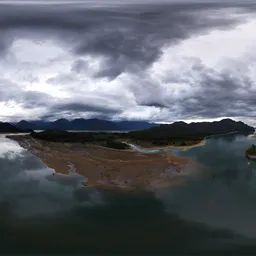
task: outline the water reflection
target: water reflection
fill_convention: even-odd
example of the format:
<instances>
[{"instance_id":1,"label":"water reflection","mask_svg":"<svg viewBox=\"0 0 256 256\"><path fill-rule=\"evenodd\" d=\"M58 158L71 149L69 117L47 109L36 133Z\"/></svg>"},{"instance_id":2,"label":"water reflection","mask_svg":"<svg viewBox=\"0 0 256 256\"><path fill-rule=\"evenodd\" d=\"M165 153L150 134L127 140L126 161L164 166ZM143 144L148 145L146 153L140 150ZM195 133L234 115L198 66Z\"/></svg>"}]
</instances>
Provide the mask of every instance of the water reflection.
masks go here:
<instances>
[{"instance_id":1,"label":"water reflection","mask_svg":"<svg viewBox=\"0 0 256 256\"><path fill-rule=\"evenodd\" d=\"M203 175L189 180L180 187L159 189L151 193L139 194L129 194L103 191L99 191L94 188L86 188L81 185L82 177L73 172L70 176L53 174L54 170L48 168L37 158L21 148L16 143L2 137L0 139L1 148L0 159L0 252L24 253L28 252L39 253L88 253L92 252L103 253L168 253L173 252L184 253L207 252L233 250L237 252L239 246L245 252L244 246L253 246L256 241L256 167L254 163L249 164L244 155L244 149L256 139L237 135L231 138L212 138L208 140L205 146L194 148L188 151L180 151L176 154L191 157L205 166L209 175Z\"/></svg>"},{"instance_id":2,"label":"water reflection","mask_svg":"<svg viewBox=\"0 0 256 256\"><path fill-rule=\"evenodd\" d=\"M207 178L199 179L195 180L187 186L164 191L160 191L157 195L166 205L167 211L176 213L184 219L206 224L215 228L224 228L248 237L256 238L256 165L251 160L250 165L245 155L245 150L251 143L255 143L255 138L235 135L221 137L209 139L204 147L194 148L188 151L180 151L179 155L192 157L196 161L204 164L211 175Z\"/></svg>"},{"instance_id":3,"label":"water reflection","mask_svg":"<svg viewBox=\"0 0 256 256\"><path fill-rule=\"evenodd\" d=\"M13 213L19 216L34 216L51 215L59 212L68 211L80 203L86 205L95 202L93 196L100 197L100 194L96 191L91 191L87 190L88 195L79 198L79 200L76 200L76 193L82 186L83 177L75 173L69 176L59 174L53 175L54 170L46 167L42 161L25 150L20 147L17 143L3 137L0 137L1 150L0 167L1 165L0 178L0 202L8 202L8 209L13 211ZM96 203L100 203L99 199Z\"/></svg>"}]
</instances>

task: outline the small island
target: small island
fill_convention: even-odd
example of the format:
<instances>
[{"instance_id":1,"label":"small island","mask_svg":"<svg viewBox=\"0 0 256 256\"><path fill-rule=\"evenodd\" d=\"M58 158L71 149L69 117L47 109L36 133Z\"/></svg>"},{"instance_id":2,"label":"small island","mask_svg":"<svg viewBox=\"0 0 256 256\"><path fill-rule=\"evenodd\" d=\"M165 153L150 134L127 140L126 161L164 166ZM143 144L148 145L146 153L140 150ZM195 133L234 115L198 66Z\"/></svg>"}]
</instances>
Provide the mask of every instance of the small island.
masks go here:
<instances>
[{"instance_id":1,"label":"small island","mask_svg":"<svg viewBox=\"0 0 256 256\"><path fill-rule=\"evenodd\" d=\"M246 154L247 158L254 160L256 160L256 146L253 144L251 147L246 150Z\"/></svg>"}]
</instances>

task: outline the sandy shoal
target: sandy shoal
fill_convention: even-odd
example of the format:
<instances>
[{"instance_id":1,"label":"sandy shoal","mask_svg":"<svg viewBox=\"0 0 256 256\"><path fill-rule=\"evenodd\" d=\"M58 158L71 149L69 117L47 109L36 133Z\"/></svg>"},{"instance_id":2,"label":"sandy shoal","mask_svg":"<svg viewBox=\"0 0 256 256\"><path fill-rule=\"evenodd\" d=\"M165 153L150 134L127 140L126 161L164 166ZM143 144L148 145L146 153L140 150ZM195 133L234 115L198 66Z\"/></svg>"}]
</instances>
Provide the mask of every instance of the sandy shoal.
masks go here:
<instances>
[{"instance_id":1,"label":"sandy shoal","mask_svg":"<svg viewBox=\"0 0 256 256\"><path fill-rule=\"evenodd\" d=\"M153 150L170 149L175 149L183 151L186 151L196 147L200 147L205 145L206 144L206 140L205 139L199 142L199 143L187 146L176 146L172 145L162 146L151 146L149 143L148 146L144 146L137 144L136 145L133 141L127 140L121 140L124 142L128 144L131 144L143 150Z\"/></svg>"},{"instance_id":2,"label":"sandy shoal","mask_svg":"<svg viewBox=\"0 0 256 256\"><path fill-rule=\"evenodd\" d=\"M196 165L191 159L183 157L179 157L169 153L144 154L136 151L128 150L118 150L101 147L95 145L91 145L78 143L60 143L37 140L29 136L19 135L10 137L22 146L38 157L49 167L54 169L56 173L69 174L70 164L71 162L78 173L87 179L86 186L97 186L127 189L151 189L155 187L160 187L164 185L171 185L179 183L179 173L189 166L194 167Z\"/></svg>"}]
</instances>

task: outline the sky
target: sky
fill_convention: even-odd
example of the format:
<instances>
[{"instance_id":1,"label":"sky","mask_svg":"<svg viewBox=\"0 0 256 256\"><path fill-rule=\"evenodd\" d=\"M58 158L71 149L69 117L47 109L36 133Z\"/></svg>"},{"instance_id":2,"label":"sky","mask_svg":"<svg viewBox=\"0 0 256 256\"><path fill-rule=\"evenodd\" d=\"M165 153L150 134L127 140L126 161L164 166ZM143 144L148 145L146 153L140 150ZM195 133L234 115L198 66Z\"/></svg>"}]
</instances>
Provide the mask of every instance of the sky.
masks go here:
<instances>
[{"instance_id":1,"label":"sky","mask_svg":"<svg viewBox=\"0 0 256 256\"><path fill-rule=\"evenodd\" d=\"M140 120L159 122L218 120L229 117L256 126L256 4L251 1L186 0L174 1L138 0L74 1L62 0L50 1L21 0L0 2L0 121L34 120L39 119L48 120L82 118L100 118L110 120Z\"/></svg>"}]
</instances>

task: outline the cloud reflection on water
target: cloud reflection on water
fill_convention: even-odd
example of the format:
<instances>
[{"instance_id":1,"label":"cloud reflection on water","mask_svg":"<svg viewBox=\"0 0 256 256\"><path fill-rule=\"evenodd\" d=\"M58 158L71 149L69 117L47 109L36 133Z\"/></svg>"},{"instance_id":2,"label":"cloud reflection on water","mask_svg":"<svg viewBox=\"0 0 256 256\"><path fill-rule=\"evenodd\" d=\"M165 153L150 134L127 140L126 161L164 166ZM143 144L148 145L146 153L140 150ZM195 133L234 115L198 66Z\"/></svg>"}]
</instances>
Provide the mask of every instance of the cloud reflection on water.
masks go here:
<instances>
[{"instance_id":1,"label":"cloud reflection on water","mask_svg":"<svg viewBox=\"0 0 256 256\"><path fill-rule=\"evenodd\" d=\"M101 204L102 200L99 192L93 189L83 189L84 193L80 192L82 185L82 177L75 173L71 174L70 176L59 174L53 175L54 170L46 167L42 161L25 150L20 147L17 143L3 137L0 137L1 148L0 155L0 202L8 201L13 212L19 216L31 216L52 215L68 211L77 206L89 206L94 204ZM78 194L80 195L78 199Z\"/></svg>"},{"instance_id":2,"label":"cloud reflection on water","mask_svg":"<svg viewBox=\"0 0 256 256\"><path fill-rule=\"evenodd\" d=\"M99 242L104 251L123 252L129 250L134 253L140 250L152 252L175 251L179 252L184 249L190 252L199 248L212 249L234 248L249 241L253 243L256 236L255 228L256 210L255 202L256 198L256 178L253 172L254 167L248 166L241 151L251 141L246 139L235 140L210 140L205 147L197 148L184 153L211 167L209 171L215 176L189 179L183 186L173 188L156 190L155 194L140 195L120 194L107 192L103 194L93 188L83 188L80 182L82 178L75 174L69 176L53 174L53 170L45 167L41 161L26 151L22 151L15 145L16 151L8 144L5 153L10 149L18 153L14 158L0 158L0 228L5 228L7 236L12 230L16 240L12 236L3 238L10 243L35 252L43 245L46 252L52 246L59 252L68 249L95 252L100 252ZM252 170L252 175L248 179L246 172ZM238 235L250 237L247 241ZM215 162L209 157L214 156ZM20 226L23 230L19 233Z\"/></svg>"},{"instance_id":3,"label":"cloud reflection on water","mask_svg":"<svg viewBox=\"0 0 256 256\"><path fill-rule=\"evenodd\" d=\"M182 155L192 157L197 161L204 164L211 175L190 181L183 186L156 191L156 197L164 203L167 212L177 214L184 220L201 223L213 228L229 230L241 235L251 238L256 238L256 164L251 161L249 165L245 155L245 150L251 143L255 143L255 139L242 136L235 136L231 137L223 137L210 139L204 147L194 149L182 153Z\"/></svg>"}]
</instances>

